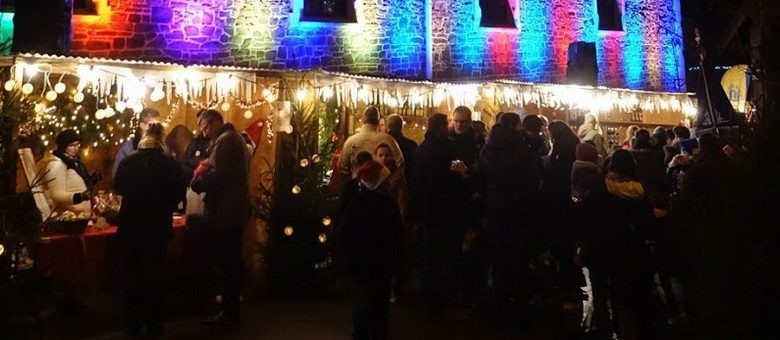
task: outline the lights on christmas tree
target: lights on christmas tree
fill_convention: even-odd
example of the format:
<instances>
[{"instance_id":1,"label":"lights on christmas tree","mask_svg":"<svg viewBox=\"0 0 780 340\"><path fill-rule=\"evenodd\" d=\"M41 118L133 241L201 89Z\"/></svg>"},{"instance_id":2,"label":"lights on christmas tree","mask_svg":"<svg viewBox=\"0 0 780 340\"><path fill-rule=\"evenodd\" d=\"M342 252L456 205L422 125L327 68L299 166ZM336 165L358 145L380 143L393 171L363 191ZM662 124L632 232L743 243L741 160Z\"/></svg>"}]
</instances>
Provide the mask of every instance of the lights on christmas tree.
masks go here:
<instances>
[{"instance_id":1,"label":"lights on christmas tree","mask_svg":"<svg viewBox=\"0 0 780 340\"><path fill-rule=\"evenodd\" d=\"M294 185L291 190L292 193L296 195L301 193L301 189L300 186L296 185Z\"/></svg>"},{"instance_id":2,"label":"lights on christmas tree","mask_svg":"<svg viewBox=\"0 0 780 340\"><path fill-rule=\"evenodd\" d=\"M299 165L303 168L307 167L309 164L309 160L305 158L304 158L300 160Z\"/></svg>"},{"instance_id":3,"label":"lights on christmas tree","mask_svg":"<svg viewBox=\"0 0 780 340\"><path fill-rule=\"evenodd\" d=\"M251 119L253 116L254 115L252 111L250 110L246 110L243 115L245 119Z\"/></svg>"},{"instance_id":4,"label":"lights on christmas tree","mask_svg":"<svg viewBox=\"0 0 780 340\"><path fill-rule=\"evenodd\" d=\"M320 243L325 243L327 240L327 236L323 233L322 233L318 235L318 239Z\"/></svg>"},{"instance_id":5,"label":"lights on christmas tree","mask_svg":"<svg viewBox=\"0 0 780 340\"><path fill-rule=\"evenodd\" d=\"M48 90L45 95L45 99L51 102L52 101L56 100L58 93L53 90Z\"/></svg>"},{"instance_id":6,"label":"lights on christmas tree","mask_svg":"<svg viewBox=\"0 0 780 340\"><path fill-rule=\"evenodd\" d=\"M293 235L294 231L293 227L289 225L283 229L284 234L289 237L289 236Z\"/></svg>"},{"instance_id":7,"label":"lights on christmas tree","mask_svg":"<svg viewBox=\"0 0 780 340\"><path fill-rule=\"evenodd\" d=\"M331 218L328 216L324 216L322 219L322 225L326 227L330 226L332 222Z\"/></svg>"},{"instance_id":8,"label":"lights on christmas tree","mask_svg":"<svg viewBox=\"0 0 780 340\"><path fill-rule=\"evenodd\" d=\"M80 103L84 100L85 96L84 96L83 92L77 92L73 97L74 102L76 103Z\"/></svg>"},{"instance_id":9,"label":"lights on christmas tree","mask_svg":"<svg viewBox=\"0 0 780 340\"><path fill-rule=\"evenodd\" d=\"M315 154L311 157L312 160L315 164L320 162L320 158L319 155Z\"/></svg>"},{"instance_id":10,"label":"lights on christmas tree","mask_svg":"<svg viewBox=\"0 0 780 340\"><path fill-rule=\"evenodd\" d=\"M66 90L66 86L64 83L60 82L58 82L58 83L54 85L54 90L57 94L61 94L65 92Z\"/></svg>"},{"instance_id":11,"label":"lights on christmas tree","mask_svg":"<svg viewBox=\"0 0 780 340\"><path fill-rule=\"evenodd\" d=\"M230 103L226 101L221 104L220 109L225 112L229 111L231 107Z\"/></svg>"},{"instance_id":12,"label":"lights on christmas tree","mask_svg":"<svg viewBox=\"0 0 780 340\"><path fill-rule=\"evenodd\" d=\"M26 83L22 86L21 90L24 95L29 95L33 92L34 88L34 87L30 82Z\"/></svg>"}]
</instances>

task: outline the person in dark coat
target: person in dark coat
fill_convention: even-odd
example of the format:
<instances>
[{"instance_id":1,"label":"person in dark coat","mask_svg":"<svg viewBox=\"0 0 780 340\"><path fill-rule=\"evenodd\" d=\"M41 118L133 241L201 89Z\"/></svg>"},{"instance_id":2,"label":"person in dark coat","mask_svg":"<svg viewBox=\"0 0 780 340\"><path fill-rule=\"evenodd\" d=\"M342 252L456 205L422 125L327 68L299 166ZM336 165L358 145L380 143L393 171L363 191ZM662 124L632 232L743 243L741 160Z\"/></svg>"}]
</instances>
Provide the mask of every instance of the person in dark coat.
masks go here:
<instances>
[{"instance_id":1,"label":"person in dark coat","mask_svg":"<svg viewBox=\"0 0 780 340\"><path fill-rule=\"evenodd\" d=\"M417 150L410 188L412 189L412 209L413 219L419 223L424 233L424 289L429 311L435 313L443 312L448 302L454 298L457 279L455 265L460 255L465 234L465 221L452 211L464 210L468 207L457 206L457 195L463 174L467 171L464 164L454 162L452 143L447 136L447 116L437 112L429 117L424 141Z\"/></svg>"},{"instance_id":2,"label":"person in dark coat","mask_svg":"<svg viewBox=\"0 0 780 340\"><path fill-rule=\"evenodd\" d=\"M664 163L664 153L658 148L654 146L649 131L640 128L635 135L635 142L630 151L633 155L637 163L637 175L645 190L646 195L655 209L659 211L668 210L668 186L666 182L666 166Z\"/></svg>"},{"instance_id":3,"label":"person in dark coat","mask_svg":"<svg viewBox=\"0 0 780 340\"><path fill-rule=\"evenodd\" d=\"M578 204L579 227L583 229L583 238L586 244L585 257L593 290L594 317L592 327L596 329L601 339L612 339L612 330L622 339L658 339L661 317L653 303L653 272L647 245L657 233L652 222L653 212L642 185L637 176L636 163L631 153L625 150L616 150L607 165L604 186L594 187ZM607 304L608 299L611 303L612 322Z\"/></svg>"},{"instance_id":4,"label":"person in dark coat","mask_svg":"<svg viewBox=\"0 0 780 340\"><path fill-rule=\"evenodd\" d=\"M196 193L205 192L205 215L214 233L218 265L223 277L223 299L221 311L205 321L209 323L237 323L239 319L239 300L241 284L242 266L241 248L243 231L247 224L250 214L248 182L248 172L249 164L245 141L231 123L225 124L220 113L214 110L207 110L200 115L198 125L204 135L210 137L213 141L207 152L209 156L195 171L191 186Z\"/></svg>"},{"instance_id":5,"label":"person in dark coat","mask_svg":"<svg viewBox=\"0 0 780 340\"><path fill-rule=\"evenodd\" d=\"M529 217L535 208L537 192L541 178L541 160L538 154L538 149L532 149L518 128L520 120L516 113L504 113L497 125L493 126L489 140L480 153L479 168L484 188L485 211L488 221L487 238L491 255L489 257L492 269L493 293L492 300L498 304L505 304L511 297L521 302L528 302L528 279L527 270L530 229L532 221Z\"/></svg>"},{"instance_id":6,"label":"person in dark coat","mask_svg":"<svg viewBox=\"0 0 780 340\"><path fill-rule=\"evenodd\" d=\"M526 135L528 143L537 153L541 157L547 156L551 149L549 138L544 132L544 122L539 115L531 114L523 118L522 123L522 130Z\"/></svg>"},{"instance_id":7,"label":"person in dark coat","mask_svg":"<svg viewBox=\"0 0 780 340\"><path fill-rule=\"evenodd\" d=\"M414 155L418 145L414 140L408 138L403 135L403 128L404 122L402 117L396 114L391 114L386 120L387 133L393 137L399 146L405 160L404 174L408 179L414 160Z\"/></svg>"},{"instance_id":8,"label":"person in dark coat","mask_svg":"<svg viewBox=\"0 0 780 340\"><path fill-rule=\"evenodd\" d=\"M160 267L165 258L167 244L172 234L173 213L179 202L184 200L185 186L183 172L178 163L163 151L163 129L160 124L151 124L145 136L139 141L138 151L124 158L118 166L114 182L115 191L122 196L118 232L122 253L125 278L125 287L124 302L127 313L130 333L138 333L144 325L151 336L161 331L161 317L160 310L162 299Z\"/></svg>"},{"instance_id":9,"label":"person in dark coat","mask_svg":"<svg viewBox=\"0 0 780 340\"><path fill-rule=\"evenodd\" d=\"M343 219L343 229L347 251L350 261L350 271L355 287L353 291L353 325L352 338L357 340L368 339L385 339L386 335L392 275L395 271L399 254L401 227L401 217L396 200L393 196L378 189L389 176L387 169L376 161L370 160L361 164L357 172L360 188L347 207Z\"/></svg>"},{"instance_id":10,"label":"person in dark coat","mask_svg":"<svg viewBox=\"0 0 780 340\"><path fill-rule=\"evenodd\" d=\"M752 315L753 310L750 306L750 288L751 253L755 243L749 223L748 209L744 184L739 167L722 151L719 138L715 134L706 133L699 138L700 156L685 174L680 190L680 195L671 216L675 223L675 229L671 230L672 242L679 247L680 260L684 265L681 276L686 296L686 304L693 331L702 338L755 338Z\"/></svg>"}]
</instances>

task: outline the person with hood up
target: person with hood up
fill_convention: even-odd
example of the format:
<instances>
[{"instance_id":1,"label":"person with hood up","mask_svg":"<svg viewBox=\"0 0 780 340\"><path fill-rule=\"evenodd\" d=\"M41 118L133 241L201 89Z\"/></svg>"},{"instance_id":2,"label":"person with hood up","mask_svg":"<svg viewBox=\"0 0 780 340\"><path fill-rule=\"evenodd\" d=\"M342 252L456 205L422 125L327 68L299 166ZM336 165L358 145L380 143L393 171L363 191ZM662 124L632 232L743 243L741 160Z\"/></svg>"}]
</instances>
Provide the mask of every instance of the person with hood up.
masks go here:
<instances>
[{"instance_id":1,"label":"person with hood up","mask_svg":"<svg viewBox=\"0 0 780 340\"><path fill-rule=\"evenodd\" d=\"M91 216L91 196L89 190L102 178L99 172L90 173L79 157L79 152L81 144L81 139L77 132L70 128L59 133L56 137L57 148L52 152L53 156L47 164L44 178L54 206L52 210L58 213L69 211L86 219Z\"/></svg>"},{"instance_id":2,"label":"person with hood up","mask_svg":"<svg viewBox=\"0 0 780 340\"><path fill-rule=\"evenodd\" d=\"M118 235L122 251L125 290L124 302L128 318L129 334L138 334L144 326L150 336L159 334L161 330L162 281L160 269L166 255L167 244L172 235L173 214L179 202L183 201L186 188L183 171L176 160L163 152L163 127L156 123L150 125L145 136L139 141L138 151L124 158L119 165L114 180L115 191L123 197L118 230Z\"/></svg>"},{"instance_id":3,"label":"person with hood up","mask_svg":"<svg viewBox=\"0 0 780 340\"><path fill-rule=\"evenodd\" d=\"M603 183L603 174L600 167L599 156L598 152L592 144L588 143L581 143L577 145L575 153L576 159L572 167L571 183L572 187L572 197L576 202L587 196L590 191Z\"/></svg>"},{"instance_id":4,"label":"person with hood up","mask_svg":"<svg viewBox=\"0 0 780 340\"><path fill-rule=\"evenodd\" d=\"M381 164L373 160L367 160L356 170L360 188L346 208L343 218L343 230L347 254L350 260L350 270L355 288L353 292L353 321L352 339L358 340L367 339L386 339L391 283L398 259L401 228L401 216L395 198L379 190L391 173Z\"/></svg>"}]
</instances>

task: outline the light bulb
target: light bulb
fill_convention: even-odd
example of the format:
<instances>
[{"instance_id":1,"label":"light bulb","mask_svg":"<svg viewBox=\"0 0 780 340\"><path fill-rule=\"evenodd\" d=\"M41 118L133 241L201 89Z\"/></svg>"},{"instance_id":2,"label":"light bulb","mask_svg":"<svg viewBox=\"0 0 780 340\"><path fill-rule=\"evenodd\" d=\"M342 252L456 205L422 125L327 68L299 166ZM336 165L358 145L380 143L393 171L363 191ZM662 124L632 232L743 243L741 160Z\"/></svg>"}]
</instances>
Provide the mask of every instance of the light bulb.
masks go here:
<instances>
[{"instance_id":1,"label":"light bulb","mask_svg":"<svg viewBox=\"0 0 780 340\"><path fill-rule=\"evenodd\" d=\"M114 116L116 113L113 108L109 107L108 107L103 110L104 112L104 117L106 117L106 118Z\"/></svg>"},{"instance_id":2,"label":"light bulb","mask_svg":"<svg viewBox=\"0 0 780 340\"><path fill-rule=\"evenodd\" d=\"M7 81L4 84L4 89L7 91L12 91L15 86L16 81L12 79Z\"/></svg>"},{"instance_id":3,"label":"light bulb","mask_svg":"<svg viewBox=\"0 0 780 340\"><path fill-rule=\"evenodd\" d=\"M300 193L301 192L301 188L297 185L296 185L292 187L291 192L296 195Z\"/></svg>"},{"instance_id":4,"label":"light bulb","mask_svg":"<svg viewBox=\"0 0 780 340\"><path fill-rule=\"evenodd\" d=\"M327 240L327 236L323 233L322 233L318 235L318 239L320 243L325 243Z\"/></svg>"},{"instance_id":5,"label":"light bulb","mask_svg":"<svg viewBox=\"0 0 780 340\"><path fill-rule=\"evenodd\" d=\"M305 168L306 167L309 165L309 160L305 158L303 159L301 159L299 163L301 167Z\"/></svg>"},{"instance_id":6,"label":"light bulb","mask_svg":"<svg viewBox=\"0 0 780 340\"><path fill-rule=\"evenodd\" d=\"M81 103L84 99L84 95L82 92L78 92L74 95L73 99L75 103Z\"/></svg>"},{"instance_id":7,"label":"light bulb","mask_svg":"<svg viewBox=\"0 0 780 340\"><path fill-rule=\"evenodd\" d=\"M330 226L332 222L331 218L329 216L325 216L322 218L322 222L323 226Z\"/></svg>"},{"instance_id":8,"label":"light bulb","mask_svg":"<svg viewBox=\"0 0 780 340\"><path fill-rule=\"evenodd\" d=\"M140 103L135 103L132 108L134 113L138 113L142 112L144 108L142 104Z\"/></svg>"},{"instance_id":9,"label":"light bulb","mask_svg":"<svg viewBox=\"0 0 780 340\"><path fill-rule=\"evenodd\" d=\"M250 110L246 110L244 113L244 118L247 119L251 119L253 116L253 112Z\"/></svg>"},{"instance_id":10,"label":"light bulb","mask_svg":"<svg viewBox=\"0 0 780 340\"><path fill-rule=\"evenodd\" d=\"M50 90L46 92L45 96L46 100L51 101L49 102L56 100L57 96L57 92L54 91L54 90Z\"/></svg>"},{"instance_id":11,"label":"light bulb","mask_svg":"<svg viewBox=\"0 0 780 340\"><path fill-rule=\"evenodd\" d=\"M54 90L57 94L61 94L65 92L66 90L66 86L64 83L60 82L59 82L54 86Z\"/></svg>"},{"instance_id":12,"label":"light bulb","mask_svg":"<svg viewBox=\"0 0 780 340\"><path fill-rule=\"evenodd\" d=\"M115 103L115 107L118 112L124 112L127 107L125 102L123 101L119 101Z\"/></svg>"},{"instance_id":13,"label":"light bulb","mask_svg":"<svg viewBox=\"0 0 780 340\"><path fill-rule=\"evenodd\" d=\"M293 227L288 225L288 226L285 227L283 231L286 236L290 236L292 235L294 231Z\"/></svg>"},{"instance_id":14,"label":"light bulb","mask_svg":"<svg viewBox=\"0 0 780 340\"><path fill-rule=\"evenodd\" d=\"M320 157L316 154L315 153L312 157L312 161L315 163L319 163L320 161Z\"/></svg>"},{"instance_id":15,"label":"light bulb","mask_svg":"<svg viewBox=\"0 0 780 340\"><path fill-rule=\"evenodd\" d=\"M103 109L100 109L96 111L94 115L96 119L101 120L106 117Z\"/></svg>"},{"instance_id":16,"label":"light bulb","mask_svg":"<svg viewBox=\"0 0 780 340\"><path fill-rule=\"evenodd\" d=\"M25 83L22 87L21 90L24 95L28 95L32 93L34 89L34 88L32 84L28 82L29 83Z\"/></svg>"},{"instance_id":17,"label":"light bulb","mask_svg":"<svg viewBox=\"0 0 780 340\"><path fill-rule=\"evenodd\" d=\"M306 92L304 89L300 89L296 91L296 99L299 101L303 101L306 97Z\"/></svg>"},{"instance_id":18,"label":"light bulb","mask_svg":"<svg viewBox=\"0 0 780 340\"><path fill-rule=\"evenodd\" d=\"M164 98L165 96L165 94L161 88L157 88L159 89L155 89L150 95L150 100L153 100L151 101L156 102Z\"/></svg>"},{"instance_id":19,"label":"light bulb","mask_svg":"<svg viewBox=\"0 0 780 340\"><path fill-rule=\"evenodd\" d=\"M221 108L222 111L226 111L230 110L231 104L227 102L223 102L225 103L222 103L220 108Z\"/></svg>"}]
</instances>

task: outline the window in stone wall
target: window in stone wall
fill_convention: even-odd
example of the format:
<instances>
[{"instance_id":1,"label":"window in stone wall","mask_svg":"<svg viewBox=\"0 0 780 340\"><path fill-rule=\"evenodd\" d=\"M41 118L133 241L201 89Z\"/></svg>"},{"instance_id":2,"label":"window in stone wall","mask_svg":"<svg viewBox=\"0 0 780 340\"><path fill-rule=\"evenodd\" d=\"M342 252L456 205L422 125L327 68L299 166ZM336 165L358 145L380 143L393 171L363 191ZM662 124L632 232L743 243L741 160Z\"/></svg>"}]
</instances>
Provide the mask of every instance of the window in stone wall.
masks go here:
<instances>
[{"instance_id":1,"label":"window in stone wall","mask_svg":"<svg viewBox=\"0 0 780 340\"><path fill-rule=\"evenodd\" d=\"M599 19L599 30L610 31L623 31L622 18L622 11L620 7L620 0L597 0L597 7Z\"/></svg>"},{"instance_id":2,"label":"window in stone wall","mask_svg":"<svg viewBox=\"0 0 780 340\"><path fill-rule=\"evenodd\" d=\"M302 13L301 19L305 21L339 22L357 22L355 13L354 2L356 0L304 0L304 7Z\"/></svg>"},{"instance_id":3,"label":"window in stone wall","mask_svg":"<svg viewBox=\"0 0 780 340\"><path fill-rule=\"evenodd\" d=\"M480 23L480 27L514 28L516 27L514 16L509 4L509 0L479 0L479 4L482 13Z\"/></svg>"},{"instance_id":4,"label":"window in stone wall","mask_svg":"<svg viewBox=\"0 0 780 340\"><path fill-rule=\"evenodd\" d=\"M96 0L73 0L73 14L78 15L97 15L97 10L96 6L94 2Z\"/></svg>"},{"instance_id":5,"label":"window in stone wall","mask_svg":"<svg viewBox=\"0 0 780 340\"><path fill-rule=\"evenodd\" d=\"M80 15L97 15L97 8L94 2L96 0L73 0L73 14ZM4 12L13 12L15 7L15 1L19 0L0 0L0 9Z\"/></svg>"}]
</instances>

